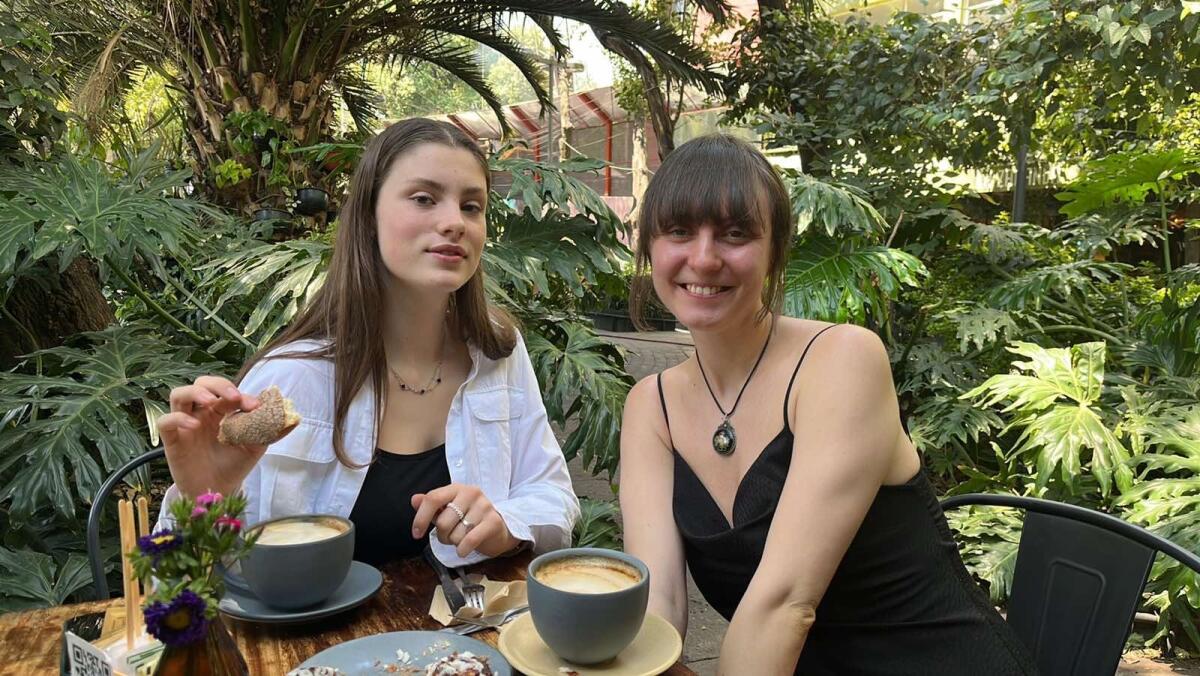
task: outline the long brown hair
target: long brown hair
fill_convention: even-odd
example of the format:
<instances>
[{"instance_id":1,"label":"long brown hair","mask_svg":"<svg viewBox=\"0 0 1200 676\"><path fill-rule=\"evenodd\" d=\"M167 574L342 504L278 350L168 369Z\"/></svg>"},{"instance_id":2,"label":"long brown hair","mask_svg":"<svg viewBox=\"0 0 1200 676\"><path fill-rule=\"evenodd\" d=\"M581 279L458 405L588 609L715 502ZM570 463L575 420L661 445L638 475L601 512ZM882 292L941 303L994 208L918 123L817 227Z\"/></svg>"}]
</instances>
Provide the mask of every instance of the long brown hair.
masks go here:
<instances>
[{"instance_id":1,"label":"long brown hair","mask_svg":"<svg viewBox=\"0 0 1200 676\"><path fill-rule=\"evenodd\" d=\"M288 327L245 363L238 375L239 382L254 364L264 359L287 358L332 359L335 369L333 444L337 459L347 466L355 466L346 455L342 435L350 404L368 378L374 389L376 409L382 415L386 394L386 367L382 322L388 273L378 248L375 210L378 193L395 159L422 143L434 143L469 151L478 161L490 193L492 181L486 156L474 141L452 124L421 118L412 118L392 124L369 142L351 180L348 196L341 210L332 258L324 285ZM508 313L487 303L482 264L467 282L453 293L450 300L450 326L492 360L510 355L516 342L516 323ZM322 347L307 351L286 351L266 357L269 351L307 338L325 342Z\"/></svg>"},{"instance_id":2,"label":"long brown hair","mask_svg":"<svg viewBox=\"0 0 1200 676\"><path fill-rule=\"evenodd\" d=\"M630 293L630 314L635 325L643 331L649 328L645 320L645 310L653 295L653 285L650 279L650 248L653 240L675 225L698 225L711 222L721 226L735 226L753 233L766 233L770 241L768 270L759 320L782 307L784 274L794 229L788 192L778 174L762 154L748 142L727 134L714 133L702 136L683 144L668 156L648 185L638 217L634 275Z\"/></svg>"}]
</instances>

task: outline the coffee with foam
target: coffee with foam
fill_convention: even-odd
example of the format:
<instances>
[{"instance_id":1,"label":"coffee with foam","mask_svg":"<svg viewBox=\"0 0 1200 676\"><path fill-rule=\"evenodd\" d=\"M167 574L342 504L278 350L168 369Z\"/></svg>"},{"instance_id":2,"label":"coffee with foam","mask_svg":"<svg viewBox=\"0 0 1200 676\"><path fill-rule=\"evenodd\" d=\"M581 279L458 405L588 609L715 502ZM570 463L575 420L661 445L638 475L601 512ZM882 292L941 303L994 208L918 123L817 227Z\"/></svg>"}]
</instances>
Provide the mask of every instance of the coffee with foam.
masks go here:
<instances>
[{"instance_id":1,"label":"coffee with foam","mask_svg":"<svg viewBox=\"0 0 1200 676\"><path fill-rule=\"evenodd\" d=\"M267 524L260 529L256 545L292 545L309 543L327 539L338 536L344 533L346 529L336 522L330 521L296 520L286 520Z\"/></svg>"},{"instance_id":2,"label":"coffee with foam","mask_svg":"<svg viewBox=\"0 0 1200 676\"><path fill-rule=\"evenodd\" d=\"M562 591L587 594L611 593L632 587L641 581L641 575L636 568L618 559L599 556L579 556L559 559L548 562L540 567L535 574L537 580L549 587Z\"/></svg>"}]
</instances>

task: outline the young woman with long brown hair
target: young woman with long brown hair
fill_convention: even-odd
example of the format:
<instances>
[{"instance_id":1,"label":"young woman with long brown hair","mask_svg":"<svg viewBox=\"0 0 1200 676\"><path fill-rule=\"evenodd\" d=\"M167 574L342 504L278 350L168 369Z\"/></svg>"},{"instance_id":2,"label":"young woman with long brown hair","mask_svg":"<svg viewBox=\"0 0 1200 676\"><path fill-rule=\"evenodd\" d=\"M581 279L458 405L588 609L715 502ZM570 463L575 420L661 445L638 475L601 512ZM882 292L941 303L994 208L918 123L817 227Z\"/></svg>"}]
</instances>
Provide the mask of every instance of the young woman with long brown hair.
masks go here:
<instances>
[{"instance_id":1,"label":"young woman with long brown hair","mask_svg":"<svg viewBox=\"0 0 1200 676\"><path fill-rule=\"evenodd\" d=\"M967 574L917 454L902 427L887 354L878 336L861 327L784 317L778 313L793 224L787 190L764 157L746 142L720 134L689 141L667 157L647 189L638 219L637 268L648 275L654 295L690 330L696 353L683 363L639 382L628 395L622 432L620 497L626 548L650 567L650 608L687 633L687 570L712 606L731 622L720 651L719 674L1028 674L1036 671L1026 650ZM645 304L650 288L636 288L631 307Z\"/></svg>"},{"instance_id":2,"label":"young woman with long brown hair","mask_svg":"<svg viewBox=\"0 0 1200 676\"><path fill-rule=\"evenodd\" d=\"M420 553L431 530L434 553L446 564L461 565L529 546L539 551L567 546L579 511L561 451L551 431L528 354L510 315L487 304L480 261L486 235L485 212L492 181L485 156L472 140L451 124L412 118L392 125L368 142L341 213L328 278L309 304L279 336L246 363L236 382L210 375L171 392L171 412L158 421L175 486L167 494L244 491L248 498L247 523L293 514L326 513L349 517L356 527L356 558L375 564ZM277 385L302 419L297 428L273 445L231 446L218 441L219 422L227 413L256 409L256 392Z\"/></svg>"}]
</instances>

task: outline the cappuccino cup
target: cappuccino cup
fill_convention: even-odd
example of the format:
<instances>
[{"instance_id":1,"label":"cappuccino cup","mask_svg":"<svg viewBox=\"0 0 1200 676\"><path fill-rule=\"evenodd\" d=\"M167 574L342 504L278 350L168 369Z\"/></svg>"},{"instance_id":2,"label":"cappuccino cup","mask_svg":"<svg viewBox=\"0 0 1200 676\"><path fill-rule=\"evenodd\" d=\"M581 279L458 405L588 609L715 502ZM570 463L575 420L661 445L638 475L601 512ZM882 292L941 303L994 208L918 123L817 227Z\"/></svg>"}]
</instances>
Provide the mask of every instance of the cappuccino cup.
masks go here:
<instances>
[{"instance_id":1,"label":"cappuccino cup","mask_svg":"<svg viewBox=\"0 0 1200 676\"><path fill-rule=\"evenodd\" d=\"M562 659L581 665L597 664L614 658L631 643L641 629L648 601L649 571L642 561L624 552L595 548L573 548L546 553L533 560L528 569L527 588L531 616L538 634L550 649Z\"/></svg>"},{"instance_id":2,"label":"cappuccino cup","mask_svg":"<svg viewBox=\"0 0 1200 676\"><path fill-rule=\"evenodd\" d=\"M247 589L266 605L281 610L294 610L315 605L327 599L344 581L349 571L354 551L354 528L352 522L344 518L330 515L300 515L275 519L257 524L248 529L248 535L257 536L257 540L240 562L241 573Z\"/></svg>"}]
</instances>

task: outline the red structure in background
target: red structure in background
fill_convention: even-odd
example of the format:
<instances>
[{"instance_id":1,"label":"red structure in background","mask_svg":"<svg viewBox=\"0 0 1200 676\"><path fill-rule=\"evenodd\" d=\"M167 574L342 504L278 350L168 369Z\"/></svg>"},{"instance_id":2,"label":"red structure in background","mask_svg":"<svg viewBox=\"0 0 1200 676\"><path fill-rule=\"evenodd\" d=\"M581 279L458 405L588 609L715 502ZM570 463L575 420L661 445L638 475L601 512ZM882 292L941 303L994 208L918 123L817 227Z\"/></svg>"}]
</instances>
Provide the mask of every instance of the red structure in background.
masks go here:
<instances>
[{"instance_id":1,"label":"red structure in background","mask_svg":"<svg viewBox=\"0 0 1200 676\"><path fill-rule=\"evenodd\" d=\"M605 168L605 183L604 196L612 196L612 174L613 148L613 122L611 117L600 108L587 92L580 92L577 97L603 122L606 130L605 141L605 161L609 164Z\"/></svg>"}]
</instances>

